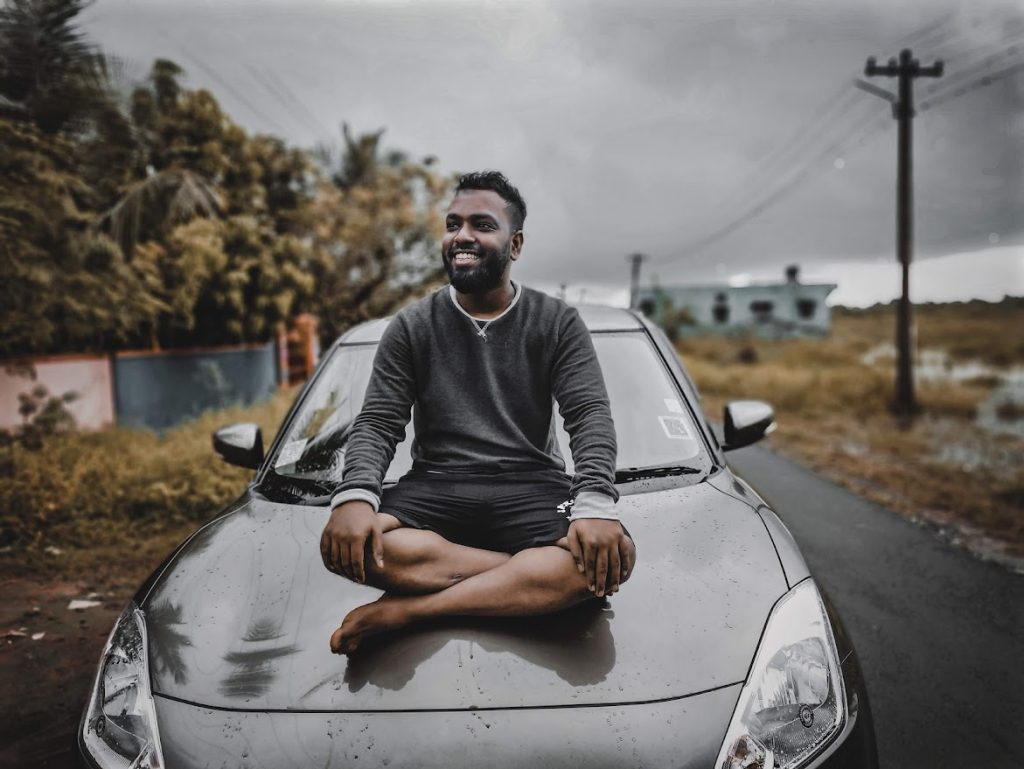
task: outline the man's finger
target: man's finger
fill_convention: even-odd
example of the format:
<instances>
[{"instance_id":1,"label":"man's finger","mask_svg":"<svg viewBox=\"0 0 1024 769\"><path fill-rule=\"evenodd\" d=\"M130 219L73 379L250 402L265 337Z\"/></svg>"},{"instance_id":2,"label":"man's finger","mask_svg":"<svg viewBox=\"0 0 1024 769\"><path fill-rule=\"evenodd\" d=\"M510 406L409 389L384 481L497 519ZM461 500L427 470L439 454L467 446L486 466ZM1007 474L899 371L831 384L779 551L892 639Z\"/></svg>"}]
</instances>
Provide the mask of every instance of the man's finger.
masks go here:
<instances>
[{"instance_id":1,"label":"man's finger","mask_svg":"<svg viewBox=\"0 0 1024 769\"><path fill-rule=\"evenodd\" d=\"M382 568L384 555L383 538L382 526L378 518L374 524L370 534L370 541L373 559L378 568Z\"/></svg>"},{"instance_id":2,"label":"man's finger","mask_svg":"<svg viewBox=\"0 0 1024 769\"><path fill-rule=\"evenodd\" d=\"M364 559L366 546L366 539L358 539L350 543L350 555L353 578L356 582L364 583L365 579Z\"/></svg>"},{"instance_id":3,"label":"man's finger","mask_svg":"<svg viewBox=\"0 0 1024 769\"><path fill-rule=\"evenodd\" d=\"M595 591L596 553L595 548L588 542L583 542L583 551L585 567L585 577L589 591Z\"/></svg>"},{"instance_id":4,"label":"man's finger","mask_svg":"<svg viewBox=\"0 0 1024 769\"><path fill-rule=\"evenodd\" d=\"M335 573L342 574L342 565L340 555L340 546L337 538L331 537L328 543L328 557L330 564L330 570Z\"/></svg>"},{"instance_id":5,"label":"man's finger","mask_svg":"<svg viewBox=\"0 0 1024 769\"><path fill-rule=\"evenodd\" d=\"M609 594L615 593L619 588L621 577L621 568L620 555L618 547L614 547L610 549L608 569L608 590Z\"/></svg>"},{"instance_id":6,"label":"man's finger","mask_svg":"<svg viewBox=\"0 0 1024 769\"><path fill-rule=\"evenodd\" d=\"M581 574L584 570L583 556L580 542L577 534L575 528L571 527L567 537L567 544L578 570Z\"/></svg>"},{"instance_id":7,"label":"man's finger","mask_svg":"<svg viewBox=\"0 0 1024 769\"><path fill-rule=\"evenodd\" d=\"M352 580L351 560L350 556L349 543L345 541L340 541L337 545L337 558L341 574L347 578Z\"/></svg>"},{"instance_id":8,"label":"man's finger","mask_svg":"<svg viewBox=\"0 0 1024 769\"><path fill-rule=\"evenodd\" d=\"M325 534L323 534L320 541L320 551L325 568L331 571L330 550L329 542Z\"/></svg>"},{"instance_id":9,"label":"man's finger","mask_svg":"<svg viewBox=\"0 0 1024 769\"><path fill-rule=\"evenodd\" d=\"M607 582L608 560L608 549L602 546L598 551L596 556L594 592L599 598L604 596Z\"/></svg>"},{"instance_id":10,"label":"man's finger","mask_svg":"<svg viewBox=\"0 0 1024 769\"><path fill-rule=\"evenodd\" d=\"M622 580L623 582L629 579L635 564L635 546L631 540L627 538L623 544L621 549L622 559Z\"/></svg>"}]
</instances>

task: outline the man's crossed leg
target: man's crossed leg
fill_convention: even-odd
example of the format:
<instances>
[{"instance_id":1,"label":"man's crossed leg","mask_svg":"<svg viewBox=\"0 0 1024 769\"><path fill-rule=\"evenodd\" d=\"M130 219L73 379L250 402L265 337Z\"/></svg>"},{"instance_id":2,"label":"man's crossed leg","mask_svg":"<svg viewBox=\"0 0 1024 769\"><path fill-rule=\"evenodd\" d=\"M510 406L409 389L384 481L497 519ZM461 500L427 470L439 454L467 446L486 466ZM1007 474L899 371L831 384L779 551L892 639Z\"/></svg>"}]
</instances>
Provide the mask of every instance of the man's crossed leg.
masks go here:
<instances>
[{"instance_id":1,"label":"man's crossed leg","mask_svg":"<svg viewBox=\"0 0 1024 769\"><path fill-rule=\"evenodd\" d=\"M330 639L332 652L352 654L366 637L436 616L520 616L544 614L562 610L593 596L612 594L630 577L635 561L635 546L617 521L584 518L573 522L566 535L551 543L527 547L511 554L455 543L433 531L407 527L394 514L376 513L366 502L352 501L339 506L333 513L320 543L324 564L334 572L358 582L365 582L386 591L378 601L351 610Z\"/></svg>"}]
</instances>

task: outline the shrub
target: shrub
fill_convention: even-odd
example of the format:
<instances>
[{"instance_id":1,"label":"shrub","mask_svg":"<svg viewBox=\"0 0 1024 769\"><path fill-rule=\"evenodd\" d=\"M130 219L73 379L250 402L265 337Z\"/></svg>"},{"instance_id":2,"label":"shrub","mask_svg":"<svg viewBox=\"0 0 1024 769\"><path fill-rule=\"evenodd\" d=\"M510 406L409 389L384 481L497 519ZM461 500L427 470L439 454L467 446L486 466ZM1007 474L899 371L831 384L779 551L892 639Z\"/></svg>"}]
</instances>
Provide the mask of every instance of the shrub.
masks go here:
<instances>
[{"instance_id":1,"label":"shrub","mask_svg":"<svg viewBox=\"0 0 1024 769\"><path fill-rule=\"evenodd\" d=\"M178 523L203 521L240 494L252 471L222 463L213 453L210 434L220 426L238 421L253 421L261 426L268 446L295 393L285 389L262 405L207 413L193 421L173 428L161 436L149 430L118 428L89 433L66 433L44 436L40 450L31 450L15 441L0 449L0 458L8 477L0 486L0 543L8 553L52 545L71 548L104 543L137 525L147 530L159 530Z\"/></svg>"}]
</instances>

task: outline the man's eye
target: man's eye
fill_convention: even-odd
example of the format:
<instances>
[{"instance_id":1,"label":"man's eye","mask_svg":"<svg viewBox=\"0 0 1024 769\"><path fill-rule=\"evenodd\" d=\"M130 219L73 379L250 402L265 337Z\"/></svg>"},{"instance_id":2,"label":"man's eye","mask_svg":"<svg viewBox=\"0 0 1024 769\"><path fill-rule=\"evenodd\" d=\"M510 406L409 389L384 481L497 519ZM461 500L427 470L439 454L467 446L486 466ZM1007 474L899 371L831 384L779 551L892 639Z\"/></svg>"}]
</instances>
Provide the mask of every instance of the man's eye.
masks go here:
<instances>
[{"instance_id":1,"label":"man's eye","mask_svg":"<svg viewBox=\"0 0 1024 769\"><path fill-rule=\"evenodd\" d=\"M457 228L458 227L458 223L454 222L448 222L446 225L447 230L451 231L452 230Z\"/></svg>"},{"instance_id":2,"label":"man's eye","mask_svg":"<svg viewBox=\"0 0 1024 769\"><path fill-rule=\"evenodd\" d=\"M482 229L495 229L495 227L491 224L486 222L482 222L478 224L478 227Z\"/></svg>"}]
</instances>

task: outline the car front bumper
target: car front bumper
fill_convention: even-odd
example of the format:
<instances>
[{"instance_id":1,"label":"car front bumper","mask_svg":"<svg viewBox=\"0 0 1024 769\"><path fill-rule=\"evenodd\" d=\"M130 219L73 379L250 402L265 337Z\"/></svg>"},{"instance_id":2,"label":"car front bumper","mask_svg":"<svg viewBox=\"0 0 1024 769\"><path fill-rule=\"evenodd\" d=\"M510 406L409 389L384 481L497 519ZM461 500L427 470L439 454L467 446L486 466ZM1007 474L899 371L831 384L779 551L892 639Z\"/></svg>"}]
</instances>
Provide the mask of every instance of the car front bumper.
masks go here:
<instances>
[{"instance_id":1,"label":"car front bumper","mask_svg":"<svg viewBox=\"0 0 1024 769\"><path fill-rule=\"evenodd\" d=\"M156 695L156 707L166 769L198 769L202 767L245 767L275 769L296 769L308 767L385 767L392 769L443 767L447 769L486 766L495 768L541 766L548 768L652 767L682 769L711 769L741 687L737 684L692 696L653 703L599 706L455 711L322 713L318 712L266 712L215 710ZM874 736L865 700L857 705L840 737L810 766L828 769L874 769ZM83 752L87 766L95 766Z\"/></svg>"}]
</instances>

